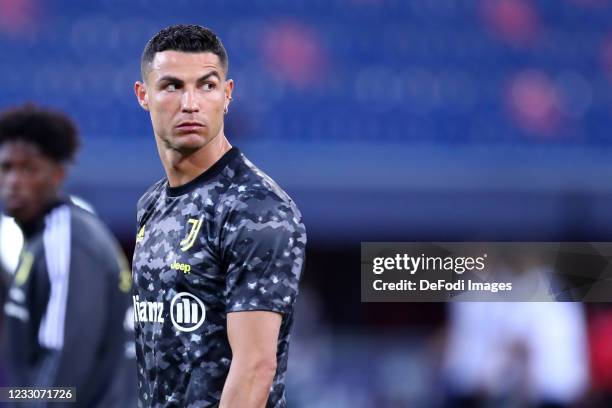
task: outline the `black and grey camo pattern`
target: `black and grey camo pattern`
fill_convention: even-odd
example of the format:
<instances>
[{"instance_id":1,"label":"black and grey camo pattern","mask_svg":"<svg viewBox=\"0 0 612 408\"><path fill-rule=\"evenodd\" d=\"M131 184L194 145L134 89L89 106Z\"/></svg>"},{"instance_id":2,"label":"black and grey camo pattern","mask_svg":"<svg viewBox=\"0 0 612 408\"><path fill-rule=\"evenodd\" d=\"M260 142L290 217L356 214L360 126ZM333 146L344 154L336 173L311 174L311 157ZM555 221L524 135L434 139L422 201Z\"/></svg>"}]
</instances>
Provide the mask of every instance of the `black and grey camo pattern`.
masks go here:
<instances>
[{"instance_id":1,"label":"black and grey camo pattern","mask_svg":"<svg viewBox=\"0 0 612 408\"><path fill-rule=\"evenodd\" d=\"M140 200L138 206L138 232L144 227L144 232L137 241L133 263L134 298L141 302L163 302L163 322L142 321L135 317L139 388L139 407L213 407L218 404L231 361L231 353L226 330L226 316L228 312L255 310L275 311L284 314L278 343L277 368L267 407L285 407L284 386L293 309L305 255L306 234L299 211L291 199L271 180L234 148L223 157L228 162L214 174L181 195L170 197L165 180L158 182ZM181 332L174 327L169 313L171 300L179 292L188 292L198 297L205 305L206 315L203 325L191 332ZM200 230L192 247L183 252L180 243L190 232L189 219L202 220ZM170 266L177 263L191 265L188 274Z\"/></svg>"}]
</instances>

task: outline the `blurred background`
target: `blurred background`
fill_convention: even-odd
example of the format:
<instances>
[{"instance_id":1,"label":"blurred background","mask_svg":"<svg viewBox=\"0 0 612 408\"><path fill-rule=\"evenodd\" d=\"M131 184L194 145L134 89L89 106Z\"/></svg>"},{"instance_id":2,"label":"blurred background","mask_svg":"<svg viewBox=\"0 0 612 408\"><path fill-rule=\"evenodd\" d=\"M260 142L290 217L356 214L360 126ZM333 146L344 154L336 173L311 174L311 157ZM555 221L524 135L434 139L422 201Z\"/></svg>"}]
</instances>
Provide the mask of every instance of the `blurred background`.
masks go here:
<instances>
[{"instance_id":1,"label":"blurred background","mask_svg":"<svg viewBox=\"0 0 612 408\"><path fill-rule=\"evenodd\" d=\"M140 109L133 94L133 82L139 79L139 58L146 41L161 28L176 23L205 24L220 35L229 53L230 76L237 82L225 133L251 160L270 175L295 199L303 214L309 236L306 268L302 283L290 358L288 401L290 407L344 407L467 406L485 401L485 406L610 406L612 386L612 311L608 305L550 304L361 304L359 289L359 244L363 241L611 241L612 231L612 1L606 0L281 0L135 1L0 0L0 110L28 101L66 111L79 125L84 145L65 189L87 200L120 239L129 258L134 247L136 201L149 185L163 177L147 113Z\"/></svg>"}]
</instances>

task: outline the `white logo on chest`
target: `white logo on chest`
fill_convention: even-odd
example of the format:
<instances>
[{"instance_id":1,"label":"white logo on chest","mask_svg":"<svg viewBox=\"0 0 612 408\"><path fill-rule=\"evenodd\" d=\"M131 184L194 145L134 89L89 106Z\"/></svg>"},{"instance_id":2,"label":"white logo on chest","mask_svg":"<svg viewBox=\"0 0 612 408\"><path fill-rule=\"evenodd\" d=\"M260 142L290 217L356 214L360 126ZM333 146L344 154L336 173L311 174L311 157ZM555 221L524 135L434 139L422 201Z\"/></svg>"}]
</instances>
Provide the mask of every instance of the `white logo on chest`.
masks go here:
<instances>
[{"instance_id":1,"label":"white logo on chest","mask_svg":"<svg viewBox=\"0 0 612 408\"><path fill-rule=\"evenodd\" d=\"M206 312L204 303L197 297L187 292L182 292L176 294L171 301L170 306L170 315L173 326L178 330L184 332L190 332L199 328L205 322ZM159 302L141 301L138 295L133 296L134 312L134 321L146 323L164 323L164 302Z\"/></svg>"}]
</instances>

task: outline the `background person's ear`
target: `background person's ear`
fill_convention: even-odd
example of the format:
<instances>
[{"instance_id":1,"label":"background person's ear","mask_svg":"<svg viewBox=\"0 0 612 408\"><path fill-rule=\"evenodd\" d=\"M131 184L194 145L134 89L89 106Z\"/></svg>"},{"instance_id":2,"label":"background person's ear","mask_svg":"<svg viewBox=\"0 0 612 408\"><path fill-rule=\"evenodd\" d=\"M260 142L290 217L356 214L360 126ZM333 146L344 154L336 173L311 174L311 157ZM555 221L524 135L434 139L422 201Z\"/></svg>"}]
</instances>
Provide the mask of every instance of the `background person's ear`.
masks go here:
<instances>
[{"instance_id":1,"label":"background person's ear","mask_svg":"<svg viewBox=\"0 0 612 408\"><path fill-rule=\"evenodd\" d=\"M64 165L55 165L52 169L51 176L52 174L52 182L55 189L59 189L64 180L66 176L66 169Z\"/></svg>"}]
</instances>

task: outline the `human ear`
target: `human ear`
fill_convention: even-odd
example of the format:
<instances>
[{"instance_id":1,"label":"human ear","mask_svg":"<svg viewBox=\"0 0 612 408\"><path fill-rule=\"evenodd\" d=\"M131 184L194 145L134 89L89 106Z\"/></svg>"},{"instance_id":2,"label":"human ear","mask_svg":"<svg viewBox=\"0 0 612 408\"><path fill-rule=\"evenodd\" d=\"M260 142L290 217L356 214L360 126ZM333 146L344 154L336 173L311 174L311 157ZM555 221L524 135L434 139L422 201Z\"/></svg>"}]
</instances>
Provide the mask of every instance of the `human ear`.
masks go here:
<instances>
[{"instance_id":1,"label":"human ear","mask_svg":"<svg viewBox=\"0 0 612 408\"><path fill-rule=\"evenodd\" d=\"M230 103L232 99L232 94L234 87L234 82L231 78L226 81L225 92L225 99L224 112L227 113L229 106Z\"/></svg>"},{"instance_id":2,"label":"human ear","mask_svg":"<svg viewBox=\"0 0 612 408\"><path fill-rule=\"evenodd\" d=\"M134 85L134 90L139 104L143 109L148 111L149 109L148 102L149 104L148 97L148 93L146 87L144 83L140 81L136 81Z\"/></svg>"}]
</instances>

